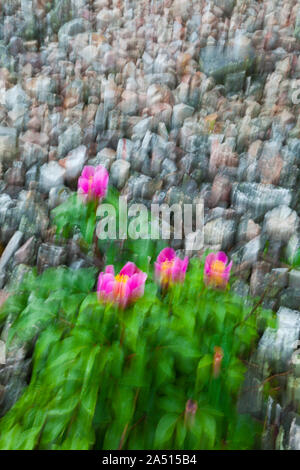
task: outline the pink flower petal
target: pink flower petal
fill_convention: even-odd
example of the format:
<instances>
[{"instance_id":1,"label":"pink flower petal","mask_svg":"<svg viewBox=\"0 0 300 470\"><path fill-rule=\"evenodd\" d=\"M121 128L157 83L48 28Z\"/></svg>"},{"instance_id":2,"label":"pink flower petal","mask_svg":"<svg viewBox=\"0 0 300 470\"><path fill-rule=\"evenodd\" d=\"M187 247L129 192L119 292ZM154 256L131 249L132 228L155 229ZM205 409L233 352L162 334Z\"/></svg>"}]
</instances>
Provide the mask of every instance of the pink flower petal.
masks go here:
<instances>
[{"instance_id":1,"label":"pink flower petal","mask_svg":"<svg viewBox=\"0 0 300 470\"><path fill-rule=\"evenodd\" d=\"M211 264L215 261L216 257L217 256L213 253L209 253L211 254L208 254L205 260L204 272L207 274L210 272L210 268Z\"/></svg>"},{"instance_id":2,"label":"pink flower petal","mask_svg":"<svg viewBox=\"0 0 300 470\"><path fill-rule=\"evenodd\" d=\"M95 172L95 167L88 165L84 167L82 172L81 175L84 178L88 179L94 176Z\"/></svg>"},{"instance_id":3,"label":"pink flower petal","mask_svg":"<svg viewBox=\"0 0 300 470\"><path fill-rule=\"evenodd\" d=\"M108 273L114 275L114 266L112 265L107 265L105 268L105 273Z\"/></svg>"},{"instance_id":4,"label":"pink flower petal","mask_svg":"<svg viewBox=\"0 0 300 470\"><path fill-rule=\"evenodd\" d=\"M215 253L211 253L207 255L205 260L205 264L211 265L209 264L211 264L215 261L216 257L216 254Z\"/></svg>"},{"instance_id":5,"label":"pink flower petal","mask_svg":"<svg viewBox=\"0 0 300 470\"><path fill-rule=\"evenodd\" d=\"M133 262L127 262L121 270L120 273L120 275L125 275L130 277L134 274L140 271Z\"/></svg>"},{"instance_id":6,"label":"pink flower petal","mask_svg":"<svg viewBox=\"0 0 300 470\"><path fill-rule=\"evenodd\" d=\"M171 275L173 283L174 282L179 282L184 279L184 275L182 272L182 260L178 257L176 257L174 263L172 267L172 271Z\"/></svg>"},{"instance_id":7,"label":"pink flower petal","mask_svg":"<svg viewBox=\"0 0 300 470\"><path fill-rule=\"evenodd\" d=\"M226 254L223 252L221 251L216 254L216 259L223 262L225 265L227 262L228 258Z\"/></svg>"},{"instance_id":8,"label":"pink flower petal","mask_svg":"<svg viewBox=\"0 0 300 470\"><path fill-rule=\"evenodd\" d=\"M96 169L93 179L92 186L92 191L95 195L95 196L103 198L106 195L107 191L108 183L109 179L109 175L105 167L99 165Z\"/></svg>"},{"instance_id":9,"label":"pink flower petal","mask_svg":"<svg viewBox=\"0 0 300 470\"><path fill-rule=\"evenodd\" d=\"M172 261L176 256L175 250L174 249L170 247L166 247L160 252L157 258L157 262L160 263L164 262L165 261Z\"/></svg>"},{"instance_id":10,"label":"pink flower petal","mask_svg":"<svg viewBox=\"0 0 300 470\"><path fill-rule=\"evenodd\" d=\"M231 261L225 269L224 273L225 272L226 273L230 273L233 262Z\"/></svg>"},{"instance_id":11,"label":"pink flower petal","mask_svg":"<svg viewBox=\"0 0 300 470\"><path fill-rule=\"evenodd\" d=\"M89 189L89 180L85 178L81 177L79 177L78 182L78 189L81 190L84 194L88 193Z\"/></svg>"},{"instance_id":12,"label":"pink flower petal","mask_svg":"<svg viewBox=\"0 0 300 470\"><path fill-rule=\"evenodd\" d=\"M182 268L183 272L186 273L189 262L189 258L187 257L185 257L183 261Z\"/></svg>"},{"instance_id":13,"label":"pink flower petal","mask_svg":"<svg viewBox=\"0 0 300 470\"><path fill-rule=\"evenodd\" d=\"M144 294L144 290L145 284L147 278L147 274L142 272L134 274L130 279L129 279L127 283L130 290L130 296L132 300L134 300L140 297Z\"/></svg>"},{"instance_id":14,"label":"pink flower petal","mask_svg":"<svg viewBox=\"0 0 300 470\"><path fill-rule=\"evenodd\" d=\"M108 274L100 273L98 280L97 291L100 296L104 294L106 296L107 296L112 293L115 281L115 279L113 275L112 274Z\"/></svg>"},{"instance_id":15,"label":"pink flower petal","mask_svg":"<svg viewBox=\"0 0 300 470\"><path fill-rule=\"evenodd\" d=\"M160 264L156 262L154 262L155 273L154 271L154 273L156 281L158 281L159 283L161 276L161 264Z\"/></svg>"}]
</instances>

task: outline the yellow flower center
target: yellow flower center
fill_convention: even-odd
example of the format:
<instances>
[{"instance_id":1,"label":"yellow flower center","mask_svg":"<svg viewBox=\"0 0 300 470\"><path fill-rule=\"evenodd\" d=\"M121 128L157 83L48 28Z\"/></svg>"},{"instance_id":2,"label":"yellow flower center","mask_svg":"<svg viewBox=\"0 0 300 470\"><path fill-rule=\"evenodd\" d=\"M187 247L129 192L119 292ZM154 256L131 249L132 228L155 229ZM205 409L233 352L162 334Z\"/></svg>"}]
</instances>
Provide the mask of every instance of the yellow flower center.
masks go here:
<instances>
[{"instance_id":1,"label":"yellow flower center","mask_svg":"<svg viewBox=\"0 0 300 470\"><path fill-rule=\"evenodd\" d=\"M162 271L164 272L171 268L172 268L173 264L173 261L172 261L166 260L168 261L164 261L162 264Z\"/></svg>"},{"instance_id":2,"label":"yellow flower center","mask_svg":"<svg viewBox=\"0 0 300 470\"><path fill-rule=\"evenodd\" d=\"M129 278L129 276L125 275L121 275L119 274L115 276L115 280L116 282L114 286L113 294L116 299L119 299L124 297L125 296L126 288L126 283Z\"/></svg>"},{"instance_id":3,"label":"yellow flower center","mask_svg":"<svg viewBox=\"0 0 300 470\"><path fill-rule=\"evenodd\" d=\"M172 282L172 269L174 262L169 260L167 260L163 262L161 266L161 282L165 285L171 284Z\"/></svg>"},{"instance_id":4,"label":"yellow flower center","mask_svg":"<svg viewBox=\"0 0 300 470\"><path fill-rule=\"evenodd\" d=\"M91 176L88 178L88 182L89 192L91 192L92 185L93 181L93 176Z\"/></svg>"},{"instance_id":5,"label":"yellow flower center","mask_svg":"<svg viewBox=\"0 0 300 470\"><path fill-rule=\"evenodd\" d=\"M221 274L223 273L225 269L225 265L222 261L218 260L217 260L213 262L211 266L211 270L216 274Z\"/></svg>"},{"instance_id":6,"label":"yellow flower center","mask_svg":"<svg viewBox=\"0 0 300 470\"><path fill-rule=\"evenodd\" d=\"M115 276L115 280L119 283L126 283L129 277L130 276L125 275L121 275L119 274Z\"/></svg>"},{"instance_id":7,"label":"yellow flower center","mask_svg":"<svg viewBox=\"0 0 300 470\"><path fill-rule=\"evenodd\" d=\"M211 266L211 276L210 276L214 283L218 286L222 285L223 281L223 276L222 276L225 270L225 265L222 261L218 260L217 260L213 262Z\"/></svg>"}]
</instances>

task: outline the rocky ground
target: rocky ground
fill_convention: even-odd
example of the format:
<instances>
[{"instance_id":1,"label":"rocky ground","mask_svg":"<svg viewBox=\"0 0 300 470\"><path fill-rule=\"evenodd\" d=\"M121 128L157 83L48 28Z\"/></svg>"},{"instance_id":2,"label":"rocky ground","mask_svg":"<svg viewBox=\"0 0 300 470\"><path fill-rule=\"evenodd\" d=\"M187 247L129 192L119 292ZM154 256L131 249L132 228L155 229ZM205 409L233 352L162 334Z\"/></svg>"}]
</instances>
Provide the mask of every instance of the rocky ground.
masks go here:
<instances>
[{"instance_id":1,"label":"rocky ground","mask_svg":"<svg viewBox=\"0 0 300 470\"><path fill-rule=\"evenodd\" d=\"M297 0L156 0L152 1L124 0L7 0L0 4L0 183L0 303L6 298L8 290L17 286L24 273L37 264L39 269L65 264L75 267L88 265L88 260L82 258L75 242L59 246L54 241L48 212L75 190L77 178L85 164L103 164L110 170L110 180L131 202L188 203L205 198L205 248L225 250L234 261L238 278L233 288L242 295L261 295L268 283L273 286L263 303L278 312L279 326L277 333L266 330L247 376L247 386L241 399L241 411L250 411L259 418L267 416L264 448L300 448L300 417L296 413L300 400L300 356L297 351L300 328L300 272L287 272L289 262L300 246L299 218L300 106L300 10ZM24 386L31 359L20 352L0 368L0 397L2 414L12 405ZM262 404L261 384L272 373L277 374L282 390L279 400L269 399L267 410ZM174 248L184 251L184 242L173 241ZM6 326L0 345L0 363L6 332Z\"/></svg>"}]
</instances>

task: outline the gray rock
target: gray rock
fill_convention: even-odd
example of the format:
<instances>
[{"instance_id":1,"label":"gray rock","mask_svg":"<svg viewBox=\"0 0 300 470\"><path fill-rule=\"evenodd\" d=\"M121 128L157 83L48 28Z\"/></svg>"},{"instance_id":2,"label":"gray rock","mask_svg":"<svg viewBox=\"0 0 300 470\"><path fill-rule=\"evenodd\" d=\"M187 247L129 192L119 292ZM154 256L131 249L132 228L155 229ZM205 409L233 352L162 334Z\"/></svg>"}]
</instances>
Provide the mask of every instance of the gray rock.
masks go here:
<instances>
[{"instance_id":1,"label":"gray rock","mask_svg":"<svg viewBox=\"0 0 300 470\"><path fill-rule=\"evenodd\" d=\"M296 19L294 35L299 41L300 39L300 12L299 9L297 15Z\"/></svg>"},{"instance_id":2,"label":"gray rock","mask_svg":"<svg viewBox=\"0 0 300 470\"><path fill-rule=\"evenodd\" d=\"M300 450L300 424L299 415L297 418L297 421L295 417L292 422L289 433L289 437L288 450ZM300 39L300 20L299 18L299 22L298 31L296 28L295 32L295 36L299 39ZM300 386L298 382L298 391ZM299 17L300 19L300 14Z\"/></svg>"},{"instance_id":3,"label":"gray rock","mask_svg":"<svg viewBox=\"0 0 300 470\"><path fill-rule=\"evenodd\" d=\"M204 240L205 244L210 245L221 245L222 250L228 250L233 244L235 235L236 227L236 222L233 220L225 220L222 218L217 218L205 224L204 231Z\"/></svg>"},{"instance_id":4,"label":"gray rock","mask_svg":"<svg viewBox=\"0 0 300 470\"><path fill-rule=\"evenodd\" d=\"M23 233L17 230L7 245L1 256L0 261L0 270L3 270L6 266L13 255L20 245L23 235Z\"/></svg>"},{"instance_id":5,"label":"gray rock","mask_svg":"<svg viewBox=\"0 0 300 470\"><path fill-rule=\"evenodd\" d=\"M30 186L33 181L34 183L39 180L39 169L38 165L34 165L26 172L25 177L25 187L28 189Z\"/></svg>"},{"instance_id":6,"label":"gray rock","mask_svg":"<svg viewBox=\"0 0 300 470\"><path fill-rule=\"evenodd\" d=\"M5 342L1 340L0 343L0 366L6 363L6 347Z\"/></svg>"},{"instance_id":7,"label":"gray rock","mask_svg":"<svg viewBox=\"0 0 300 470\"><path fill-rule=\"evenodd\" d=\"M159 84L168 86L170 89L174 89L176 87L177 81L175 73L170 73L166 72L164 73L151 73L146 75L145 77L147 85L149 86L153 84Z\"/></svg>"},{"instance_id":8,"label":"gray rock","mask_svg":"<svg viewBox=\"0 0 300 470\"><path fill-rule=\"evenodd\" d=\"M40 172L39 188L41 192L48 193L53 187L57 187L63 185L65 176L66 170L55 161L51 161L50 163L42 165Z\"/></svg>"},{"instance_id":9,"label":"gray rock","mask_svg":"<svg viewBox=\"0 0 300 470\"><path fill-rule=\"evenodd\" d=\"M63 165L65 169L64 177L67 182L71 182L78 179L87 160L88 156L87 151L87 146L82 145L71 151L63 161Z\"/></svg>"},{"instance_id":10,"label":"gray rock","mask_svg":"<svg viewBox=\"0 0 300 470\"><path fill-rule=\"evenodd\" d=\"M286 268L275 268L271 270L271 274L273 281L273 286L275 286L275 289L282 289L286 287L287 287L288 283L289 276L288 269Z\"/></svg>"},{"instance_id":11,"label":"gray rock","mask_svg":"<svg viewBox=\"0 0 300 470\"><path fill-rule=\"evenodd\" d=\"M162 172L161 175L163 176L177 172L177 167L175 163L171 160L167 158L165 158L162 163L162 167L161 165Z\"/></svg>"},{"instance_id":12,"label":"gray rock","mask_svg":"<svg viewBox=\"0 0 300 470\"><path fill-rule=\"evenodd\" d=\"M261 237L259 236L253 239L247 243L246 244L243 249L242 262L244 262L252 264L258 261L259 255L261 251L262 247L261 246Z\"/></svg>"},{"instance_id":13,"label":"gray rock","mask_svg":"<svg viewBox=\"0 0 300 470\"><path fill-rule=\"evenodd\" d=\"M292 288L300 290L300 271L296 270L293 270L289 272L289 287Z\"/></svg>"},{"instance_id":14,"label":"gray rock","mask_svg":"<svg viewBox=\"0 0 300 470\"><path fill-rule=\"evenodd\" d=\"M1 257L0 260L0 288L2 288L4 283L5 270L7 265L17 249L18 249L21 243L23 236L23 232L17 231L10 240L8 244L3 252Z\"/></svg>"},{"instance_id":15,"label":"gray rock","mask_svg":"<svg viewBox=\"0 0 300 470\"><path fill-rule=\"evenodd\" d=\"M235 0L214 0L214 4L216 5L224 11L227 16L230 16L234 7L236 3Z\"/></svg>"},{"instance_id":16,"label":"gray rock","mask_svg":"<svg viewBox=\"0 0 300 470\"><path fill-rule=\"evenodd\" d=\"M119 140L116 154L116 158L119 159L125 160L130 162L133 155L134 149L134 145L132 141L124 138Z\"/></svg>"},{"instance_id":17,"label":"gray rock","mask_svg":"<svg viewBox=\"0 0 300 470\"><path fill-rule=\"evenodd\" d=\"M300 162L300 139L292 138L294 139L288 139L287 144L288 144L288 148L295 158L296 159L296 163L299 164Z\"/></svg>"},{"instance_id":18,"label":"gray rock","mask_svg":"<svg viewBox=\"0 0 300 470\"><path fill-rule=\"evenodd\" d=\"M246 300L249 295L249 285L245 282L242 280L238 279L232 284L231 288L239 297L243 297Z\"/></svg>"},{"instance_id":19,"label":"gray rock","mask_svg":"<svg viewBox=\"0 0 300 470\"><path fill-rule=\"evenodd\" d=\"M89 22L83 18L75 18L75 19L68 22L63 25L60 29L58 33L59 45L62 47L66 47L68 42L68 39L73 36L76 36L77 34L86 32L91 30L91 26Z\"/></svg>"},{"instance_id":20,"label":"gray rock","mask_svg":"<svg viewBox=\"0 0 300 470\"><path fill-rule=\"evenodd\" d=\"M92 158L93 159L88 160L88 165L96 166L100 165L104 166L109 171L112 164L115 160L116 158L116 154L115 150L109 148L105 148L101 150L101 151L97 153L96 157Z\"/></svg>"},{"instance_id":21,"label":"gray rock","mask_svg":"<svg viewBox=\"0 0 300 470\"><path fill-rule=\"evenodd\" d=\"M153 123L153 119L152 117L148 117L139 121L133 128L132 131L132 139L134 140L139 139L143 139L147 131L151 131L152 129Z\"/></svg>"},{"instance_id":22,"label":"gray rock","mask_svg":"<svg viewBox=\"0 0 300 470\"><path fill-rule=\"evenodd\" d=\"M18 132L22 132L26 127L29 120L28 110L29 109L22 104L17 103L12 110L8 112L8 123L14 127Z\"/></svg>"},{"instance_id":23,"label":"gray rock","mask_svg":"<svg viewBox=\"0 0 300 470\"><path fill-rule=\"evenodd\" d=\"M30 99L28 96L19 84L15 86L6 91L5 98L6 107L10 110L14 109L17 105L21 105L25 108L28 108L30 104Z\"/></svg>"},{"instance_id":24,"label":"gray rock","mask_svg":"<svg viewBox=\"0 0 300 470\"><path fill-rule=\"evenodd\" d=\"M172 127L181 127L185 119L193 115L194 111L194 108L185 104L181 103L176 105L173 108L172 123Z\"/></svg>"},{"instance_id":25,"label":"gray rock","mask_svg":"<svg viewBox=\"0 0 300 470\"><path fill-rule=\"evenodd\" d=\"M13 72L15 68L15 61L13 57L9 54L6 47L2 44L0 44L0 67L6 68L10 71Z\"/></svg>"},{"instance_id":26,"label":"gray rock","mask_svg":"<svg viewBox=\"0 0 300 470\"><path fill-rule=\"evenodd\" d=\"M282 306L277 313L278 321L278 328L276 329L267 328L264 333L259 343L258 350L258 358L261 364L266 363L270 364L276 372L282 372L288 370L290 361L293 353L296 349L300 332L300 314L298 311L289 309Z\"/></svg>"},{"instance_id":27,"label":"gray rock","mask_svg":"<svg viewBox=\"0 0 300 470\"><path fill-rule=\"evenodd\" d=\"M277 207L266 213L264 220L264 224L263 229L266 233L268 237L272 239L277 241L286 242L297 232L297 228L299 223L299 219L296 212L289 207L284 205L281 205Z\"/></svg>"},{"instance_id":28,"label":"gray rock","mask_svg":"<svg viewBox=\"0 0 300 470\"><path fill-rule=\"evenodd\" d=\"M270 264L263 261L259 261L253 266L250 281L250 287L252 296L256 297L257 296L261 296L264 292L268 285L269 281L269 276L268 274L270 270Z\"/></svg>"},{"instance_id":29,"label":"gray rock","mask_svg":"<svg viewBox=\"0 0 300 470\"><path fill-rule=\"evenodd\" d=\"M42 243L39 248L37 258L37 264L39 271L41 271L49 267L53 267L66 264L67 256L67 252L65 247L53 245L48 243Z\"/></svg>"},{"instance_id":30,"label":"gray rock","mask_svg":"<svg viewBox=\"0 0 300 470\"><path fill-rule=\"evenodd\" d=\"M138 198L147 199L151 199L154 194L156 190L157 184L156 182L152 180L152 178L144 175L140 175L136 177L132 177L129 182L130 187L133 199L140 199Z\"/></svg>"},{"instance_id":31,"label":"gray rock","mask_svg":"<svg viewBox=\"0 0 300 470\"><path fill-rule=\"evenodd\" d=\"M58 141L58 153L59 157L64 157L67 153L76 148L80 146L82 139L82 134L80 126L77 124L73 124L72 126L68 127L68 128L63 134L59 136Z\"/></svg>"},{"instance_id":32,"label":"gray rock","mask_svg":"<svg viewBox=\"0 0 300 470\"><path fill-rule=\"evenodd\" d=\"M47 153L45 149L39 145L32 143L26 142L22 145L21 154L21 159L25 164L27 168L31 168L34 164L39 163L40 165L46 162L47 160Z\"/></svg>"},{"instance_id":33,"label":"gray rock","mask_svg":"<svg viewBox=\"0 0 300 470\"><path fill-rule=\"evenodd\" d=\"M239 396L238 403L238 412L242 414L246 413L261 419L261 415L263 407L264 400L260 374L257 372L257 368L250 363L250 365L247 370L245 374L245 380L243 384L242 389Z\"/></svg>"},{"instance_id":34,"label":"gray rock","mask_svg":"<svg viewBox=\"0 0 300 470\"><path fill-rule=\"evenodd\" d=\"M232 205L238 213L243 213L247 212L254 218L260 217L270 210L278 206L283 205L289 206L292 199L291 191L283 188L278 188L269 184L245 183L239 183L241 184L234 185L232 193Z\"/></svg>"},{"instance_id":35,"label":"gray rock","mask_svg":"<svg viewBox=\"0 0 300 470\"><path fill-rule=\"evenodd\" d=\"M3 161L8 161L14 159L16 155L17 151L17 134L16 130L17 129L0 126L0 162Z\"/></svg>"},{"instance_id":36,"label":"gray rock","mask_svg":"<svg viewBox=\"0 0 300 470\"><path fill-rule=\"evenodd\" d=\"M226 93L235 93L240 91L243 89L246 75L246 71L240 71L242 72L231 73L226 75L225 83L225 87Z\"/></svg>"},{"instance_id":37,"label":"gray rock","mask_svg":"<svg viewBox=\"0 0 300 470\"><path fill-rule=\"evenodd\" d=\"M69 265L70 269L76 270L88 267L90 267L90 265L86 262L87 261L82 259L78 259L74 261Z\"/></svg>"},{"instance_id":38,"label":"gray rock","mask_svg":"<svg viewBox=\"0 0 300 470\"><path fill-rule=\"evenodd\" d=\"M14 260L15 264L22 264L31 265L35 262L34 256L36 248L36 242L37 244L36 238L32 236L27 240L25 244L20 247L15 253L14 256Z\"/></svg>"},{"instance_id":39,"label":"gray rock","mask_svg":"<svg viewBox=\"0 0 300 470\"><path fill-rule=\"evenodd\" d=\"M18 209L15 204L8 195L4 194L0 196L0 203L3 202L3 204L0 208L0 219L1 229L0 233L1 237L1 242L5 244L9 242L10 239L18 228L19 224L19 218Z\"/></svg>"},{"instance_id":40,"label":"gray rock","mask_svg":"<svg viewBox=\"0 0 300 470\"><path fill-rule=\"evenodd\" d=\"M69 198L71 191L68 187L62 185L60 186L54 187L50 189L49 194L48 205L50 210L54 209L56 207L64 202Z\"/></svg>"},{"instance_id":41,"label":"gray rock","mask_svg":"<svg viewBox=\"0 0 300 470\"><path fill-rule=\"evenodd\" d=\"M212 76L217 80L222 82L227 74L249 70L254 63L255 55L253 49L250 47L227 47L223 48L219 46L208 46L202 49L200 55L200 69L207 75Z\"/></svg>"},{"instance_id":42,"label":"gray rock","mask_svg":"<svg viewBox=\"0 0 300 470\"><path fill-rule=\"evenodd\" d=\"M287 287L289 288L284 289L280 297L280 305L292 309L298 309L300 304L300 294L299 290L295 290L294 288Z\"/></svg>"},{"instance_id":43,"label":"gray rock","mask_svg":"<svg viewBox=\"0 0 300 470\"><path fill-rule=\"evenodd\" d=\"M29 371L31 363L31 359L24 360L23 358L16 361L10 360L0 371L0 383L3 387L4 392L0 401L0 415L3 416L16 402L20 397L27 386L27 381L26 381Z\"/></svg>"},{"instance_id":44,"label":"gray rock","mask_svg":"<svg viewBox=\"0 0 300 470\"><path fill-rule=\"evenodd\" d=\"M59 106L61 103L61 98L57 95L58 87L57 81L50 77L45 76L37 77L36 96L37 100L41 103L45 103L51 106Z\"/></svg>"},{"instance_id":45,"label":"gray rock","mask_svg":"<svg viewBox=\"0 0 300 470\"><path fill-rule=\"evenodd\" d=\"M110 174L110 182L119 190L121 190L124 186L129 176L130 163L124 160L117 160L112 164Z\"/></svg>"}]
</instances>

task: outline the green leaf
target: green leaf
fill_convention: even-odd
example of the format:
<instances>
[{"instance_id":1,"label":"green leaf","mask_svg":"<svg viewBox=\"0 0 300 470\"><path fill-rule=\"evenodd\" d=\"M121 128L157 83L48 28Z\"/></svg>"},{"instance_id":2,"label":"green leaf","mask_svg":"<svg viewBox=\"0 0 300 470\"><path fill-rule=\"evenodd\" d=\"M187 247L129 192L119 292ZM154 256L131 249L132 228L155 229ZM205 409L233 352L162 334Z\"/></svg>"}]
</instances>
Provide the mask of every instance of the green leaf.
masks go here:
<instances>
[{"instance_id":1,"label":"green leaf","mask_svg":"<svg viewBox=\"0 0 300 470\"><path fill-rule=\"evenodd\" d=\"M298 249L292 261L292 266L295 268L300 268L300 249Z\"/></svg>"},{"instance_id":2,"label":"green leaf","mask_svg":"<svg viewBox=\"0 0 300 470\"><path fill-rule=\"evenodd\" d=\"M211 354L207 354L202 357L198 363L197 371L196 376L196 390L199 391L206 385L211 377L212 371L213 358Z\"/></svg>"},{"instance_id":3,"label":"green leaf","mask_svg":"<svg viewBox=\"0 0 300 470\"><path fill-rule=\"evenodd\" d=\"M154 445L154 449L163 449L167 445L170 440L172 436L178 419L178 415L173 413L168 413L163 416L160 420L157 426L155 434Z\"/></svg>"},{"instance_id":4,"label":"green leaf","mask_svg":"<svg viewBox=\"0 0 300 470\"><path fill-rule=\"evenodd\" d=\"M184 449L184 442L186 437L187 431L187 429L185 425L184 426L184 422L183 418L179 418L176 425L176 448L180 449Z\"/></svg>"},{"instance_id":5,"label":"green leaf","mask_svg":"<svg viewBox=\"0 0 300 470\"><path fill-rule=\"evenodd\" d=\"M209 449L213 449L215 441L216 435L216 422L215 418L211 415L207 413L205 413L202 409L200 410L199 411L199 420L201 423L203 436L205 436L207 444L206 448Z\"/></svg>"}]
</instances>

